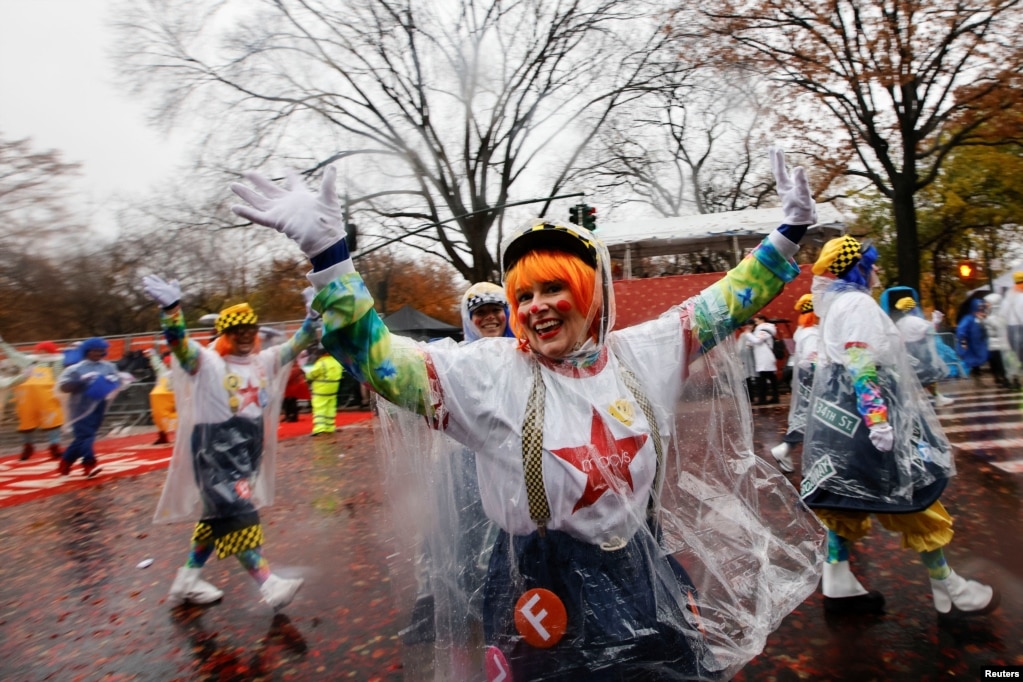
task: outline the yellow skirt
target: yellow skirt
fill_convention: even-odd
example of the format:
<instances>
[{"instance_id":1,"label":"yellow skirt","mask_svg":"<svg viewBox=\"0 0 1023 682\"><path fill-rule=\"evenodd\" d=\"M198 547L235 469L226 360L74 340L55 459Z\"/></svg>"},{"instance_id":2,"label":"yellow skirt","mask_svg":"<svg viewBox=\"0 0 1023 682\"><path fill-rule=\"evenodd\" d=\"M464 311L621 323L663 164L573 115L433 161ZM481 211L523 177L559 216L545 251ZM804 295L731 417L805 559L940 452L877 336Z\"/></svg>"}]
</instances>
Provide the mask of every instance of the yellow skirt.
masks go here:
<instances>
[{"instance_id":1,"label":"yellow skirt","mask_svg":"<svg viewBox=\"0 0 1023 682\"><path fill-rule=\"evenodd\" d=\"M926 509L920 512L901 514L874 514L885 529L902 534L902 547L921 552L934 550L948 545L954 534L951 517L940 502L936 501ZM866 536L871 527L870 513L866 512L854 512L825 509L814 510L825 526L835 533L851 541L856 541Z\"/></svg>"}]
</instances>

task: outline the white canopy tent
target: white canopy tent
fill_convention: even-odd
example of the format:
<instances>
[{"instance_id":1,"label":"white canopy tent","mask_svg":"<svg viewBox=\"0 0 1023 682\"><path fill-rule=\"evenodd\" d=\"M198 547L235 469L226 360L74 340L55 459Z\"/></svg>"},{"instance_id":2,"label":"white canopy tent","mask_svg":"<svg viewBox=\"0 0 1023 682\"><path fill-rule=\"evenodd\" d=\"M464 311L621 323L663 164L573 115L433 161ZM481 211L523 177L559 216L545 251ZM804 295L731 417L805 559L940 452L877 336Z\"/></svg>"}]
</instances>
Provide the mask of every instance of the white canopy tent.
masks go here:
<instances>
[{"instance_id":1,"label":"white canopy tent","mask_svg":"<svg viewBox=\"0 0 1023 682\"><path fill-rule=\"evenodd\" d=\"M754 247L772 230L782 223L782 209L780 207L665 218L639 219L598 225L596 234L608 247L611 257L623 259L623 274L626 279L632 278L631 265L633 258L681 254L707 249L733 252L735 263L741 258L745 250ZM819 223L809 229L807 238L822 244L827 240L845 233L845 224L841 213L831 204L817 204Z\"/></svg>"}]
</instances>

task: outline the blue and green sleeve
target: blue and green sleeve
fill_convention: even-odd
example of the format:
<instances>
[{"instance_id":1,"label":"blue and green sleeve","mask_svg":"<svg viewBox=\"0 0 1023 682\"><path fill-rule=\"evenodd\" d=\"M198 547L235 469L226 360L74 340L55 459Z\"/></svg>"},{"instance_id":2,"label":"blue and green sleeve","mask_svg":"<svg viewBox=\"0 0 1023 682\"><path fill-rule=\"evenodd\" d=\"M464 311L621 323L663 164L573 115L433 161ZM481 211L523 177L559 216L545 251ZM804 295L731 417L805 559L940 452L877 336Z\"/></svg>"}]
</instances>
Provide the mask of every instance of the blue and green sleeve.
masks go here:
<instances>
[{"instance_id":1,"label":"blue and green sleeve","mask_svg":"<svg viewBox=\"0 0 1023 682\"><path fill-rule=\"evenodd\" d=\"M160 321L164 336L169 348L176 358L183 369L189 374L195 374L199 367L200 347L198 343L189 337L183 314L179 305L167 310L162 310Z\"/></svg>"},{"instance_id":2,"label":"blue and green sleeve","mask_svg":"<svg viewBox=\"0 0 1023 682\"><path fill-rule=\"evenodd\" d=\"M720 279L692 299L693 311L693 331L702 351L708 350L720 340L731 336L735 330L771 301L785 286L799 275L799 269L791 259L798 247L799 233L794 241L791 234L786 234L783 227L762 240L760 245Z\"/></svg>"},{"instance_id":3,"label":"blue and green sleeve","mask_svg":"<svg viewBox=\"0 0 1023 682\"><path fill-rule=\"evenodd\" d=\"M373 300L360 275L354 271L343 241L313 261L314 271L310 278L319 290L311 306L323 316L322 344L357 380L368 385L385 399L424 415L431 414L430 385L425 355L412 340L391 333L373 308Z\"/></svg>"}]
</instances>

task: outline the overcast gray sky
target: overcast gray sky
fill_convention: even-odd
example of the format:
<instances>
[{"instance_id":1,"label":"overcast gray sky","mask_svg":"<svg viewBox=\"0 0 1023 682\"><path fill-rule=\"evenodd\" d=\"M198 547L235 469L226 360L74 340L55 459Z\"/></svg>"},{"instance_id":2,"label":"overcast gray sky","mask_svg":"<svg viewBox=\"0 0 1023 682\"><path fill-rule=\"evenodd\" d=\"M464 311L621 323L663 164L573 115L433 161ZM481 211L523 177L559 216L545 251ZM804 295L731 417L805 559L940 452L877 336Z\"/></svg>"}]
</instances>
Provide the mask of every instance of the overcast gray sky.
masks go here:
<instances>
[{"instance_id":1,"label":"overcast gray sky","mask_svg":"<svg viewBox=\"0 0 1023 682\"><path fill-rule=\"evenodd\" d=\"M106 26L111 3L107 0L0 0L0 130L7 139L32 138L35 149L59 149L66 160L83 163L83 201L102 213L104 204L113 195L129 195L146 190L168 175L182 156L179 139L167 139L146 124L143 104L124 95L114 85L114 67L107 56L112 34Z\"/></svg>"}]
</instances>

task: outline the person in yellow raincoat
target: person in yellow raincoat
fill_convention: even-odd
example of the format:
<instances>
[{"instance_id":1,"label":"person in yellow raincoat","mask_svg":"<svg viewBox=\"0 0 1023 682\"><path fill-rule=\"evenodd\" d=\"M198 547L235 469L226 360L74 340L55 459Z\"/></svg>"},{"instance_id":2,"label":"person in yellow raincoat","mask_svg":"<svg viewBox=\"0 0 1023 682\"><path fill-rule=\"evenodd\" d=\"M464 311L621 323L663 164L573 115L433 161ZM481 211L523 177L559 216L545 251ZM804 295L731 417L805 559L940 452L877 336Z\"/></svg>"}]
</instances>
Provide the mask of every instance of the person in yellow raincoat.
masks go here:
<instances>
[{"instance_id":1,"label":"person in yellow raincoat","mask_svg":"<svg viewBox=\"0 0 1023 682\"><path fill-rule=\"evenodd\" d=\"M319 347L312 352L318 357L310 367L304 368L306 377L310 385L312 415L313 419L312 436L334 433L337 408L337 398L340 381L342 377L342 365L332 356Z\"/></svg>"},{"instance_id":2,"label":"person in yellow raincoat","mask_svg":"<svg viewBox=\"0 0 1023 682\"><path fill-rule=\"evenodd\" d=\"M35 433L39 431L46 436L52 459L59 459L63 453L60 443L60 434L64 421L64 410L55 388L55 381L63 367L63 356L55 343L47 341L36 344L32 354L21 353L0 338L0 345L6 356L23 369L27 378L13 389L18 419L18 432L22 435L23 447L20 460L28 460L34 452Z\"/></svg>"},{"instance_id":3,"label":"person in yellow raincoat","mask_svg":"<svg viewBox=\"0 0 1023 682\"><path fill-rule=\"evenodd\" d=\"M168 434L176 430L177 422L177 414L173 389L171 383L171 374L161 355L156 352L147 354L156 377L156 382L149 395L151 413L154 424L158 430L158 435L154 445L170 443ZM169 361L169 352L165 355Z\"/></svg>"}]
</instances>

